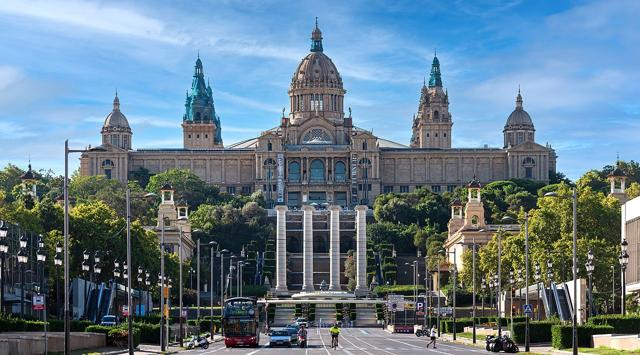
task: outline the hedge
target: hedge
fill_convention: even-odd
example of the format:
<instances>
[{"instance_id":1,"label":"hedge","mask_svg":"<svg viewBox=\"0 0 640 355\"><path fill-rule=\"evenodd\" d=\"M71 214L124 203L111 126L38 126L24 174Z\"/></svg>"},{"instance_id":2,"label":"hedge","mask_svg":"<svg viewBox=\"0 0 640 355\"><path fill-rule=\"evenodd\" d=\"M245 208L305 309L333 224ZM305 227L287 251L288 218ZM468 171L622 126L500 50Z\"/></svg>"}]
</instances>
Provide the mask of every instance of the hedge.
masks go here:
<instances>
[{"instance_id":1,"label":"hedge","mask_svg":"<svg viewBox=\"0 0 640 355\"><path fill-rule=\"evenodd\" d=\"M606 325L582 325L584 326L578 326L577 332L578 331L577 337L578 343L578 347L592 347L592 335L597 334L609 334L613 333L613 327ZM561 349L572 347L572 325L554 325L551 327L552 339L552 345L554 348Z\"/></svg>"},{"instance_id":2,"label":"hedge","mask_svg":"<svg viewBox=\"0 0 640 355\"><path fill-rule=\"evenodd\" d=\"M0 332L19 331L23 331L27 332L32 331L44 331L44 322L40 321L23 319L21 318L4 317L0 319ZM83 332L87 326L95 324L90 321L84 321L72 320L70 323L70 329L74 332ZM49 331L59 332L64 331L64 321L60 320L51 320L47 322Z\"/></svg>"},{"instance_id":3,"label":"hedge","mask_svg":"<svg viewBox=\"0 0 640 355\"><path fill-rule=\"evenodd\" d=\"M464 326L473 326L473 322L472 318L456 318L456 333L460 333L464 332ZM441 319L441 325L443 333L453 333L453 319Z\"/></svg>"},{"instance_id":4,"label":"hedge","mask_svg":"<svg viewBox=\"0 0 640 355\"><path fill-rule=\"evenodd\" d=\"M128 341L128 328L124 327L111 327L111 329L107 335L107 345L122 348L127 347ZM140 330L134 327L133 330L133 348L137 347L140 343Z\"/></svg>"},{"instance_id":5,"label":"hedge","mask_svg":"<svg viewBox=\"0 0 640 355\"><path fill-rule=\"evenodd\" d=\"M613 314L611 315L602 315L594 316L589 318L589 324L598 325L611 325L614 329L614 333L619 334L636 334L640 333L640 316L636 315L629 315L625 316L617 314Z\"/></svg>"},{"instance_id":6,"label":"hedge","mask_svg":"<svg viewBox=\"0 0 640 355\"><path fill-rule=\"evenodd\" d=\"M159 344L160 334L160 324L140 323L134 323L134 328L140 329L140 342L147 344Z\"/></svg>"},{"instance_id":7,"label":"hedge","mask_svg":"<svg viewBox=\"0 0 640 355\"><path fill-rule=\"evenodd\" d=\"M551 328L553 325L557 325L560 323L557 321L531 321L529 324L529 337L531 343L544 342L551 342ZM511 336L516 343L523 344L525 343L525 330L526 322L514 322L513 329L515 333Z\"/></svg>"}]
</instances>

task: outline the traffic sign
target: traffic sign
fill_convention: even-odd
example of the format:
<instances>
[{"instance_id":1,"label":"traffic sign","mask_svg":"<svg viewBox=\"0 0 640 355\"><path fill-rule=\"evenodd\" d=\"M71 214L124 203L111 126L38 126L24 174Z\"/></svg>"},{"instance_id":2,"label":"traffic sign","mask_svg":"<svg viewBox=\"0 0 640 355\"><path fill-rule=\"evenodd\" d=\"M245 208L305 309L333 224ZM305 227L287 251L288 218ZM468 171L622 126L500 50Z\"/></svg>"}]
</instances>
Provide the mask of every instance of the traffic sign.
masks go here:
<instances>
[{"instance_id":1,"label":"traffic sign","mask_svg":"<svg viewBox=\"0 0 640 355\"><path fill-rule=\"evenodd\" d=\"M32 301L33 309L34 310L44 310L45 308L45 300L44 295L36 294L38 295L33 295Z\"/></svg>"},{"instance_id":2,"label":"traffic sign","mask_svg":"<svg viewBox=\"0 0 640 355\"><path fill-rule=\"evenodd\" d=\"M425 314L424 310L425 304L422 302L417 302L416 305L416 315L420 316Z\"/></svg>"},{"instance_id":3,"label":"traffic sign","mask_svg":"<svg viewBox=\"0 0 640 355\"><path fill-rule=\"evenodd\" d=\"M528 315L533 314L533 308L531 304L525 304L524 306L523 304L524 312L524 313Z\"/></svg>"}]
</instances>

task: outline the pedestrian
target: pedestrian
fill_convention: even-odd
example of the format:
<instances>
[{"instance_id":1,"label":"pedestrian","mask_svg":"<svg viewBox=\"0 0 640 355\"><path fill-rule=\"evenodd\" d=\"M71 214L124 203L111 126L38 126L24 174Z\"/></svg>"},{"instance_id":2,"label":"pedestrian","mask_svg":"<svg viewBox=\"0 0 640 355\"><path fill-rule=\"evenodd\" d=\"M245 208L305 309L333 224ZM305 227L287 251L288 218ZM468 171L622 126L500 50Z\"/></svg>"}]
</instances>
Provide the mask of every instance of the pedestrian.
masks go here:
<instances>
[{"instance_id":1,"label":"pedestrian","mask_svg":"<svg viewBox=\"0 0 640 355\"><path fill-rule=\"evenodd\" d=\"M429 345L433 344L433 348L436 349L437 330L435 325L433 325L430 331L430 337L431 341L427 344L427 348L429 348Z\"/></svg>"}]
</instances>

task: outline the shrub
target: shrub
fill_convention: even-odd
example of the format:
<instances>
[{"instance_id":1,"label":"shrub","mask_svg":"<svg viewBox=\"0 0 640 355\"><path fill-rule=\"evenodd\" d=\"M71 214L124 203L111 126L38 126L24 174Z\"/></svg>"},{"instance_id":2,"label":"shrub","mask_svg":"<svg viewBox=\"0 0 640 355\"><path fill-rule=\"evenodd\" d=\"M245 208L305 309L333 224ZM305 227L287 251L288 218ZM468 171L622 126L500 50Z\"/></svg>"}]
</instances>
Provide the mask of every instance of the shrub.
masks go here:
<instances>
[{"instance_id":1,"label":"shrub","mask_svg":"<svg viewBox=\"0 0 640 355\"><path fill-rule=\"evenodd\" d=\"M592 347L592 335L597 334L606 334L613 333L613 327L606 325L585 325L581 326L578 326L577 333L578 347ZM552 344L554 348L561 349L572 347L572 325L554 325L551 327L552 339Z\"/></svg>"},{"instance_id":2,"label":"shrub","mask_svg":"<svg viewBox=\"0 0 640 355\"><path fill-rule=\"evenodd\" d=\"M611 325L614 329L614 333L619 334L636 334L640 333L640 316L636 315L629 315L625 316L616 314L610 315L602 315L594 316L589 319L589 324L598 325Z\"/></svg>"},{"instance_id":3,"label":"shrub","mask_svg":"<svg viewBox=\"0 0 640 355\"><path fill-rule=\"evenodd\" d=\"M464 332L464 327L467 326L472 326L473 322L472 318L457 318L455 323L456 325L456 333L459 333ZM446 320L441 319L441 326L443 330L443 332L448 333L453 333L453 319L444 319Z\"/></svg>"},{"instance_id":4,"label":"shrub","mask_svg":"<svg viewBox=\"0 0 640 355\"><path fill-rule=\"evenodd\" d=\"M107 345L114 346L114 347L123 348L128 346L128 329L123 327L112 327L107 335ZM133 343L134 347L138 346L140 342L140 331L134 327L133 330Z\"/></svg>"},{"instance_id":5,"label":"shrub","mask_svg":"<svg viewBox=\"0 0 640 355\"><path fill-rule=\"evenodd\" d=\"M97 333L101 333L106 335L114 328L110 326L92 325L87 327L86 327L84 331L86 332Z\"/></svg>"},{"instance_id":6,"label":"shrub","mask_svg":"<svg viewBox=\"0 0 640 355\"><path fill-rule=\"evenodd\" d=\"M529 337L531 343L542 342L551 342L551 327L560 323L557 321L533 321L529 323ZM525 322L514 323L513 327L514 333L512 337L515 342L521 344L525 343Z\"/></svg>"},{"instance_id":7,"label":"shrub","mask_svg":"<svg viewBox=\"0 0 640 355\"><path fill-rule=\"evenodd\" d=\"M409 295L409 296L413 295L415 288L413 285L382 285L378 286L374 289L374 293L382 296L390 293L393 294ZM424 285L418 285L418 291L423 293L424 289Z\"/></svg>"},{"instance_id":8,"label":"shrub","mask_svg":"<svg viewBox=\"0 0 640 355\"><path fill-rule=\"evenodd\" d=\"M134 328L139 329L140 333L140 342L147 344L159 344L160 334L160 324L138 323L134 323Z\"/></svg>"}]
</instances>

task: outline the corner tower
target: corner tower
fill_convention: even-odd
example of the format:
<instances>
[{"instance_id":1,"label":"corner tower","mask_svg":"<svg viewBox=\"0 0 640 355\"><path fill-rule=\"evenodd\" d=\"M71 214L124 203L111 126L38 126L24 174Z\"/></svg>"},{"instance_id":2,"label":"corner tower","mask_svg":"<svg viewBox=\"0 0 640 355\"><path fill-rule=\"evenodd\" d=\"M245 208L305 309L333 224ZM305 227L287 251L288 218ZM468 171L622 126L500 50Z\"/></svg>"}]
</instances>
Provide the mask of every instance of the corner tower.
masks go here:
<instances>
[{"instance_id":1,"label":"corner tower","mask_svg":"<svg viewBox=\"0 0 640 355\"><path fill-rule=\"evenodd\" d=\"M198 56L195 66L195 72L193 78L191 90L187 92L185 106L185 112L182 125L183 129L183 140L185 149L200 149L223 148L221 133L220 118L216 115L211 87L207 82L205 85L202 62Z\"/></svg>"},{"instance_id":2,"label":"corner tower","mask_svg":"<svg viewBox=\"0 0 640 355\"><path fill-rule=\"evenodd\" d=\"M440 66L438 58L434 55L432 63L428 87L425 82L422 87L418 113L414 118L412 127L413 133L410 144L412 148L435 148L444 149L451 148L451 140L452 120L448 109L449 107L448 93L444 91L441 77Z\"/></svg>"}]
</instances>

